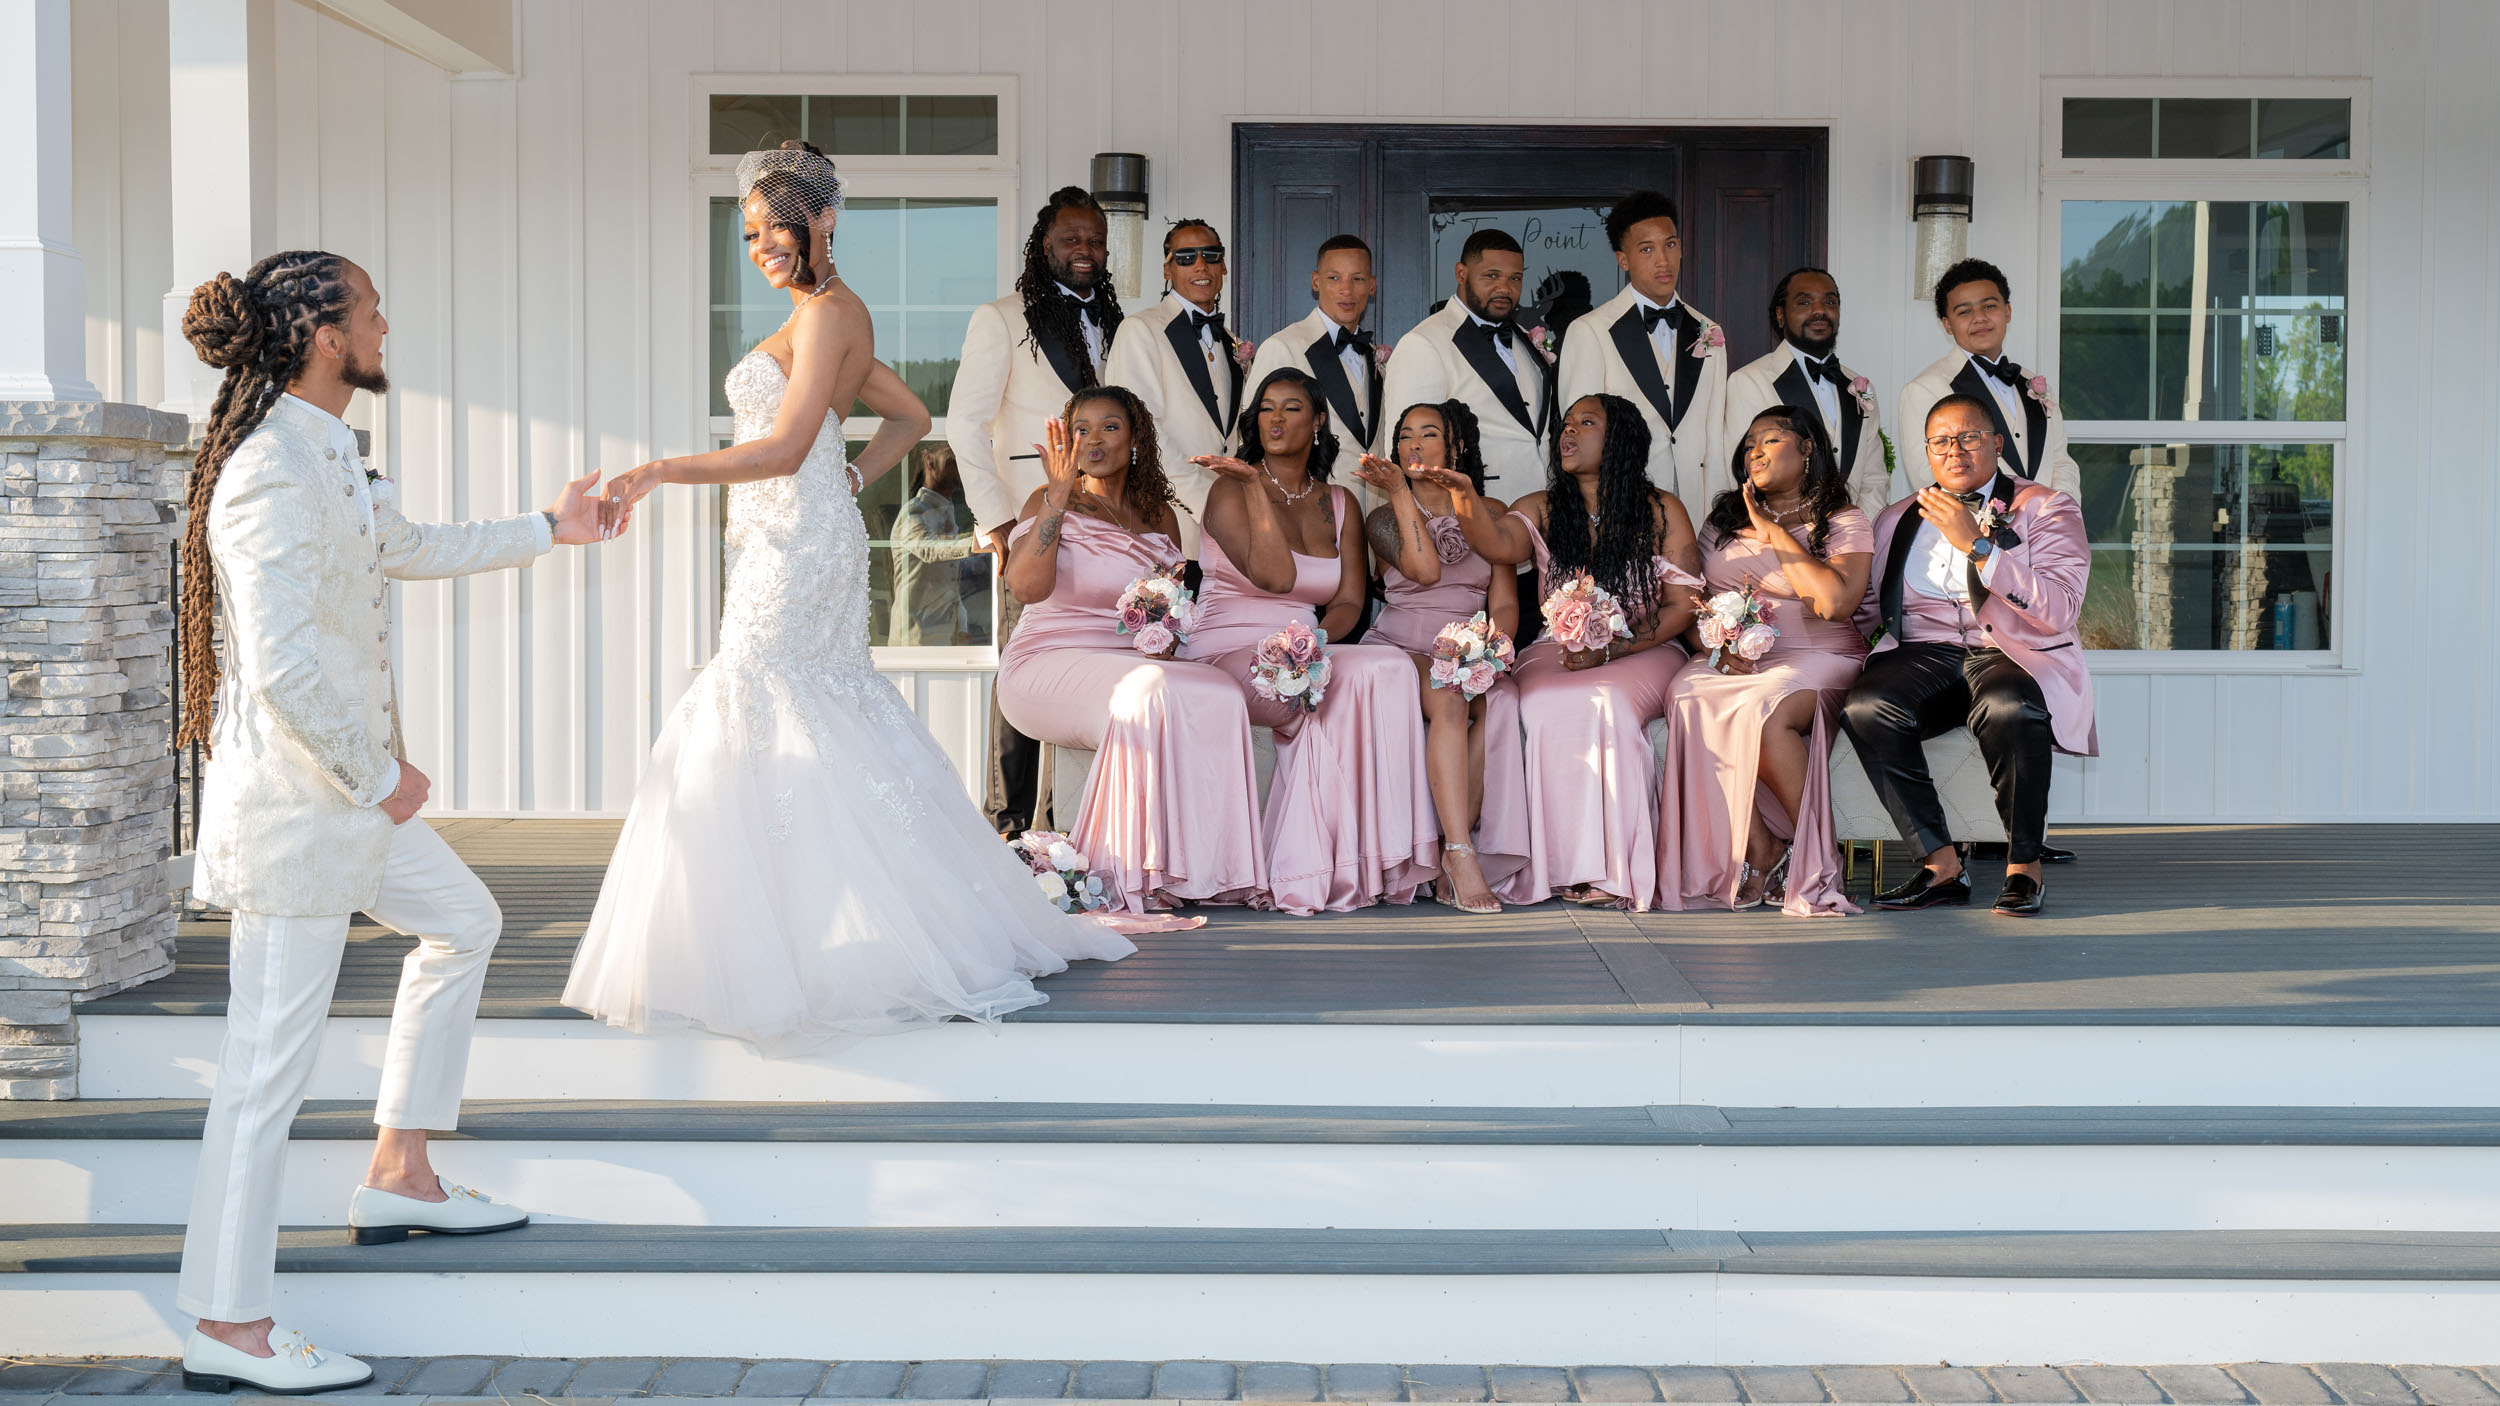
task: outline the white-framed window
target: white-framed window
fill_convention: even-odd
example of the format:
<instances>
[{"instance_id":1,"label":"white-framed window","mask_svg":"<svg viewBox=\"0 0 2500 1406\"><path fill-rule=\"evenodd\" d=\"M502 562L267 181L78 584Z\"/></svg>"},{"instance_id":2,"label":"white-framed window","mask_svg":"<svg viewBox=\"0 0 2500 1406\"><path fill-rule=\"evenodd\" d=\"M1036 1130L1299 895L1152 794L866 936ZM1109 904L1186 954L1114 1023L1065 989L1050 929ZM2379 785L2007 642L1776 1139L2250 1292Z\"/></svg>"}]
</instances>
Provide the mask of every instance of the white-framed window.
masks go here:
<instances>
[{"instance_id":1,"label":"white-framed window","mask_svg":"<svg viewBox=\"0 0 2500 1406\"><path fill-rule=\"evenodd\" d=\"M788 318L789 298L768 286L746 257L734 176L743 152L800 137L826 151L846 179L845 207L834 234L835 264L872 312L879 358L894 367L930 409L934 427L903 463L868 486L858 498L870 538L871 643L879 667L938 669L995 666L995 559L976 551L970 517L945 439L945 411L970 314L1011 287L1021 250L1016 147L1016 80L1011 77L840 77L709 75L695 81L696 161L692 183L709 353L704 411L714 445L728 443L734 431L721 384L730 368ZM706 505L714 598L719 598L725 494ZM843 426L855 454L882 423L855 406Z\"/></svg>"},{"instance_id":2,"label":"white-framed window","mask_svg":"<svg viewBox=\"0 0 2500 1406\"><path fill-rule=\"evenodd\" d=\"M2050 322L2042 346L2079 468L2094 570L2079 631L2097 670L2116 672L2332 670L2342 668L2351 594L2341 566L2352 528L2360 379L2349 353L2364 317L2367 84L2297 80L2051 80L2043 84L2042 258L2038 276Z\"/></svg>"}]
</instances>

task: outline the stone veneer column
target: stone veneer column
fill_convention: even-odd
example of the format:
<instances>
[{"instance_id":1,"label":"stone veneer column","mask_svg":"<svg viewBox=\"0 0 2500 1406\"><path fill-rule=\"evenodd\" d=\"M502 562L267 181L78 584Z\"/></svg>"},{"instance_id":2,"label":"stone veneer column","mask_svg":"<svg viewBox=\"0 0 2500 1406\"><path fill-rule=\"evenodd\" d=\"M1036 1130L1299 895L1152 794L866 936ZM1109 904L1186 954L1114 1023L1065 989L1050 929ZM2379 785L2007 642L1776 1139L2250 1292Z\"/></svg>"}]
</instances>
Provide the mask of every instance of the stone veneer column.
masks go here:
<instances>
[{"instance_id":1,"label":"stone veneer column","mask_svg":"<svg viewBox=\"0 0 2500 1406\"><path fill-rule=\"evenodd\" d=\"M174 611L170 593L175 511L170 492L184 461L189 428L183 415L103 401L0 401L0 663L7 671L7 695L0 708L0 1055L0 1099L64 1099L77 1097L76 1005L170 971L176 925L167 882L174 780L169 672Z\"/></svg>"}]
</instances>

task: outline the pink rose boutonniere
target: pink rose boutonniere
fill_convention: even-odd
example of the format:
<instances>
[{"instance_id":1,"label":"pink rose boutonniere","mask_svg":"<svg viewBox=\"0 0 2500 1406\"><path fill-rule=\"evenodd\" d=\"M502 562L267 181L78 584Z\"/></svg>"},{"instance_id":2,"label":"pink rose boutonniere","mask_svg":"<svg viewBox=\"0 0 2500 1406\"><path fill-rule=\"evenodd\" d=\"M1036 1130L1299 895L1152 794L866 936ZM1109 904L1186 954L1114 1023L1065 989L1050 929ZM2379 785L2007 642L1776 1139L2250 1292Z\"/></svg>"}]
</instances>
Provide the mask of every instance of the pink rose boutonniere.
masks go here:
<instances>
[{"instance_id":1,"label":"pink rose boutonniere","mask_svg":"<svg viewBox=\"0 0 2500 1406\"><path fill-rule=\"evenodd\" d=\"M1385 370L1389 364L1392 348L1385 342L1377 342L1373 345L1371 353L1376 370Z\"/></svg>"},{"instance_id":2,"label":"pink rose boutonniere","mask_svg":"<svg viewBox=\"0 0 2500 1406\"><path fill-rule=\"evenodd\" d=\"M1549 328L1541 324L1523 330L1523 335L1541 358L1550 363L1555 360L1558 350L1558 338Z\"/></svg>"},{"instance_id":3,"label":"pink rose boutonniere","mask_svg":"<svg viewBox=\"0 0 2500 1406\"><path fill-rule=\"evenodd\" d=\"M2049 393L2048 383L2044 375L2032 375L2028 380L2026 389L2030 397L2050 413L2056 413L2056 405Z\"/></svg>"},{"instance_id":4,"label":"pink rose boutonniere","mask_svg":"<svg viewBox=\"0 0 2500 1406\"><path fill-rule=\"evenodd\" d=\"M1859 401L1863 413L1870 415L1875 414L1875 404L1869 380L1864 376L1857 376L1852 378L1848 385L1848 391Z\"/></svg>"},{"instance_id":5,"label":"pink rose boutonniere","mask_svg":"<svg viewBox=\"0 0 2500 1406\"><path fill-rule=\"evenodd\" d=\"M1691 350L1691 355L1698 359L1705 359L1714 351L1725 349L1726 342L1723 331L1717 324L1710 324L1697 337Z\"/></svg>"},{"instance_id":6,"label":"pink rose boutonniere","mask_svg":"<svg viewBox=\"0 0 2500 1406\"><path fill-rule=\"evenodd\" d=\"M1249 338L1240 338L1234 343L1233 356L1238 367L1246 373L1251 367L1256 357L1256 343Z\"/></svg>"}]
</instances>

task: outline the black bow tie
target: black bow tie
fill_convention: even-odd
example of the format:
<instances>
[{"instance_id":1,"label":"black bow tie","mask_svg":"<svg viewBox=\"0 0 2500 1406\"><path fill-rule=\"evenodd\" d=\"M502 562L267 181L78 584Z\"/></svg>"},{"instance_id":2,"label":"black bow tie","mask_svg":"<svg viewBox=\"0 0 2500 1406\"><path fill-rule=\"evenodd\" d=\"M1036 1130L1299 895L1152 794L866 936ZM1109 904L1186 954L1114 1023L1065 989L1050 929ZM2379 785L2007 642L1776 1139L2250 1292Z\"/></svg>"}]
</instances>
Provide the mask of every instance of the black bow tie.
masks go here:
<instances>
[{"instance_id":1,"label":"black bow tie","mask_svg":"<svg viewBox=\"0 0 2500 1406\"><path fill-rule=\"evenodd\" d=\"M2009 387L2019 388L2022 382L2022 368L2008 358L2002 358L1992 363L1983 358L1974 356L1971 360L1983 374L1994 377Z\"/></svg>"},{"instance_id":2,"label":"black bow tie","mask_svg":"<svg viewBox=\"0 0 2500 1406\"><path fill-rule=\"evenodd\" d=\"M1836 388L1843 387L1844 380L1841 368L1835 357L1817 358L1804 358L1802 363L1810 382L1818 378L1829 382Z\"/></svg>"},{"instance_id":3,"label":"black bow tie","mask_svg":"<svg viewBox=\"0 0 2500 1406\"><path fill-rule=\"evenodd\" d=\"M1079 317L1085 322L1100 326L1098 303L1092 299L1078 299L1070 296L1068 300L1073 304Z\"/></svg>"},{"instance_id":4,"label":"black bow tie","mask_svg":"<svg viewBox=\"0 0 2500 1406\"><path fill-rule=\"evenodd\" d=\"M1498 321L1494 321L1478 318L1475 322L1499 345L1517 333L1515 321L1508 318Z\"/></svg>"},{"instance_id":5,"label":"black bow tie","mask_svg":"<svg viewBox=\"0 0 2500 1406\"><path fill-rule=\"evenodd\" d=\"M1988 497L1988 491L1985 487L1964 492L1957 493L1953 495L1966 505L1977 505Z\"/></svg>"},{"instance_id":6,"label":"black bow tie","mask_svg":"<svg viewBox=\"0 0 2500 1406\"><path fill-rule=\"evenodd\" d=\"M1369 333L1358 330L1339 327L1331 339L1334 350L1341 353L1349 349L1355 349L1368 356L1373 348L1373 340Z\"/></svg>"},{"instance_id":7,"label":"black bow tie","mask_svg":"<svg viewBox=\"0 0 2500 1406\"><path fill-rule=\"evenodd\" d=\"M1212 313L1193 311L1188 314L1191 320L1193 331L1203 331L1212 328L1220 338L1223 334L1225 327L1225 316L1220 310Z\"/></svg>"},{"instance_id":8,"label":"black bow tie","mask_svg":"<svg viewBox=\"0 0 2500 1406\"><path fill-rule=\"evenodd\" d=\"M1685 314L1679 302L1665 306L1642 305L1641 312L1645 332L1653 332L1659 323L1663 321L1673 330L1680 332L1685 324Z\"/></svg>"}]
</instances>

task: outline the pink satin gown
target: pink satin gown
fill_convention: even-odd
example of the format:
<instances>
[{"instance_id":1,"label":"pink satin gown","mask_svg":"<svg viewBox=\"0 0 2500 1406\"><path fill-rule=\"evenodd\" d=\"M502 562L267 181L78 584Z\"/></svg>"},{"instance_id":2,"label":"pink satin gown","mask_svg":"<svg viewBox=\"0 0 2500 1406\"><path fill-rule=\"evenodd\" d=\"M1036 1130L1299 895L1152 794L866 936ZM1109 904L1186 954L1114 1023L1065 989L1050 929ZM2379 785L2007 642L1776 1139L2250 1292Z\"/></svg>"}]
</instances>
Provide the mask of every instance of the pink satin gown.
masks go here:
<instances>
[{"instance_id":1,"label":"pink satin gown","mask_svg":"<svg viewBox=\"0 0 2500 1406\"><path fill-rule=\"evenodd\" d=\"M1729 908L1741 883L1747 837L1757 805L1774 835L1793 841L1782 911L1790 916L1849 915L1860 911L1845 895L1837 859L1829 796L1829 744L1848 690L1859 676L1869 645L1853 621L1820 619L1797 597L1771 548L1741 536L1703 548L1706 592L1713 594L1755 582L1779 637L1751 675L1722 675L1698 655L1677 675L1669 699L1670 730L1661 791L1659 865L1662 908ZM1799 817L1789 817L1757 775L1762 731L1769 716L1788 695L1807 688L1818 693ZM1861 511L1845 507L1830 518L1825 558L1873 551L1873 528Z\"/></svg>"},{"instance_id":2,"label":"pink satin gown","mask_svg":"<svg viewBox=\"0 0 2500 1406\"><path fill-rule=\"evenodd\" d=\"M1063 520L1055 586L1047 599L1029 604L1001 656L996 685L1001 712L1021 732L1056 746L1096 751L1087 789L1068 835L1127 911L1141 914L1157 892L1188 901L1244 902L1263 890L1265 865L1250 727L1241 688L1206 663L1147 659L1118 628L1116 603L1133 581L1183 557L1179 545L1160 533L1137 536L1109 523L1071 512ZM1031 519L1013 529L1018 541L1035 529Z\"/></svg>"},{"instance_id":3,"label":"pink satin gown","mask_svg":"<svg viewBox=\"0 0 2500 1406\"><path fill-rule=\"evenodd\" d=\"M1427 518L1443 568L1438 585L1418 586L1391 564L1382 569L1384 604L1365 635L1366 641L1392 645L1428 659L1441 628L1485 610L1494 566L1466 544L1455 517L1444 515ZM1529 848L1526 790L1515 677L1505 674L1484 696L1483 734L1484 760L1482 806L1473 840L1488 886L1497 887L1527 864Z\"/></svg>"},{"instance_id":4,"label":"pink satin gown","mask_svg":"<svg viewBox=\"0 0 2500 1406\"><path fill-rule=\"evenodd\" d=\"M1656 903L1658 786L1646 726L1664 713L1669 688L1687 656L1673 643L1661 644L1609 663L1576 672L1564 667L1560 645L1543 638L1523 652L1517 675L1523 731L1529 838L1529 863L1495 892L1505 903L1537 903L1570 886L1590 884L1638 912ZM1540 598L1555 585L1543 536L1526 514L1512 513L1532 532ZM1691 575L1661 556L1654 563L1661 589L1699 584Z\"/></svg>"},{"instance_id":5,"label":"pink satin gown","mask_svg":"<svg viewBox=\"0 0 2500 1406\"><path fill-rule=\"evenodd\" d=\"M1404 904L1438 872L1439 832L1425 770L1424 728L1414 667L1403 650L1381 644L1328 645L1332 675L1320 709L1308 714L1291 702L1261 700L1249 692L1249 671L1258 642L1295 621L1316 627L1316 609L1334 596L1345 568L1338 558L1295 554L1296 582L1288 594L1274 595L1256 587L1210 535L1202 540L1202 620L1182 652L1185 658L1210 664L1241 691L1252 724L1273 727L1278 749L1262 829L1268 864L1266 905L1288 912L1349 911L1383 901ZM1329 487L1339 520L1356 509L1345 488Z\"/></svg>"}]
</instances>

